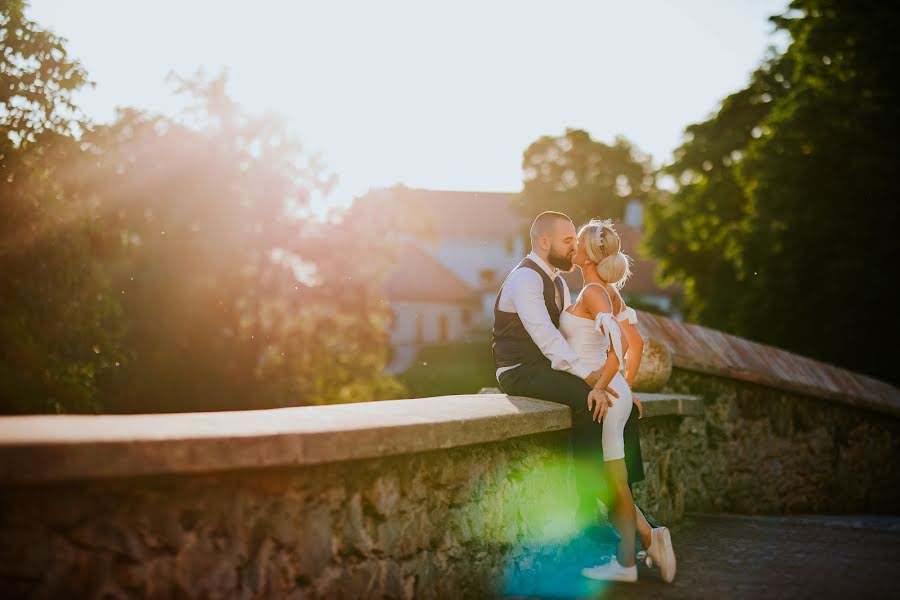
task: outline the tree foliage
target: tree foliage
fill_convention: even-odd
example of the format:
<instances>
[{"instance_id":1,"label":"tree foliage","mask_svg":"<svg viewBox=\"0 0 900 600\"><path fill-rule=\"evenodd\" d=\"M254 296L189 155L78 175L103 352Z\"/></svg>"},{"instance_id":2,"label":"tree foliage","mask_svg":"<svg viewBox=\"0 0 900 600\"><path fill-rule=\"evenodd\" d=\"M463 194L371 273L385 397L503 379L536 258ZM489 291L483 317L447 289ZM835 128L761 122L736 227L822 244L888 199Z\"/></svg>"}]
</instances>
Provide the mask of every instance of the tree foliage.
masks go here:
<instances>
[{"instance_id":1,"label":"tree foliage","mask_svg":"<svg viewBox=\"0 0 900 600\"><path fill-rule=\"evenodd\" d=\"M224 77L177 80L178 90L196 99L190 117L172 119L124 109L110 125L56 121L54 110L72 111L70 89L60 86L49 96L33 96L43 107L4 111L4 173L13 185L4 189L0 270L3 292L0 302L0 410L7 412L145 412L238 409L369 400L397 394L397 382L381 373L386 358L388 317L379 279L391 258L384 242L356 215L329 222L312 219L307 210L311 194L327 193L334 177L295 140L284 134L284 124L272 116L246 116L226 95ZM22 65L49 76L85 77L77 63L68 62L61 42L47 33L48 55L32 49ZM21 2L4 7L4 18L21 29ZM13 87L26 76L20 71L3 71ZM33 36L20 32L16 35L28 42Z\"/></svg>"},{"instance_id":2,"label":"tree foliage","mask_svg":"<svg viewBox=\"0 0 900 600\"><path fill-rule=\"evenodd\" d=\"M659 262L663 279L679 281L685 286L689 316L693 320L725 331L738 331L735 306L743 302L747 289L738 283L743 277L743 247L746 232L745 221L749 208L748 199L737 169L750 142L761 133L761 125L777 99L786 94L790 84L784 74L789 71L784 58L772 56L753 74L748 87L727 97L715 118L687 127L685 134L686 142L674 152L674 161L663 170L677 179L678 189L674 194L660 193L648 203L646 245Z\"/></svg>"},{"instance_id":3,"label":"tree foliage","mask_svg":"<svg viewBox=\"0 0 900 600\"><path fill-rule=\"evenodd\" d=\"M627 199L645 200L654 188L654 179L648 156L644 156L627 140L619 136L611 146L595 140L584 130L568 129L563 136L543 136L526 149L523 159L524 185L516 207L529 219L546 210L556 210L566 213L577 223L584 223L596 216L622 220Z\"/></svg>"},{"instance_id":4,"label":"tree foliage","mask_svg":"<svg viewBox=\"0 0 900 600\"><path fill-rule=\"evenodd\" d=\"M4 135L0 141L5 154L13 145L21 146L34 141L44 132L67 134L77 129L80 123L77 110L71 95L88 83L86 72L78 62L69 58L65 46L65 40L43 29L36 23L25 17L25 0L2 0L0 6L0 110Z\"/></svg>"},{"instance_id":5,"label":"tree foliage","mask_svg":"<svg viewBox=\"0 0 900 600\"><path fill-rule=\"evenodd\" d=\"M690 316L696 321L893 381L899 381L887 340L896 339L895 305L885 284L886 269L897 261L897 244L892 230L898 216L891 175L896 165L895 139L900 131L900 102L896 77L891 74L896 53L894 35L900 20L900 9L889 3L824 0L794 0L785 15L772 20L793 39L785 53L771 56L753 75L747 87L725 99L719 111L707 121L687 127L686 140L667 169L680 184L672 196L656 198L648 212L648 244L659 259L666 277L685 282Z\"/></svg>"},{"instance_id":6,"label":"tree foliage","mask_svg":"<svg viewBox=\"0 0 900 600\"><path fill-rule=\"evenodd\" d=\"M120 307L110 291L109 280L96 257L104 237L95 205L65 190L62 181L72 175L71 168L82 152L72 133L84 127L72 102L72 94L87 83L83 68L66 53L63 41L24 17L24 2L5 1L0 12L0 177L2 193L0 200L0 406L4 411L21 412L98 411L98 378L122 360L120 341L123 331Z\"/></svg>"}]
</instances>

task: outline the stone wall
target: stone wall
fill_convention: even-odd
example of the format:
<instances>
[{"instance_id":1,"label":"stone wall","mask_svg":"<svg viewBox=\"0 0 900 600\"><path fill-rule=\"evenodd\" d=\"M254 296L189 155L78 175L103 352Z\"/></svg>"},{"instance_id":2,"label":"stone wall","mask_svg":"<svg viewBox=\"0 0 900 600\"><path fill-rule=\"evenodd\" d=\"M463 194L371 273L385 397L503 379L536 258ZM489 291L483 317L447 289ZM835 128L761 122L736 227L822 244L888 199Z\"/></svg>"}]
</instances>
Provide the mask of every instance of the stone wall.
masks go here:
<instances>
[{"instance_id":1,"label":"stone wall","mask_svg":"<svg viewBox=\"0 0 900 600\"><path fill-rule=\"evenodd\" d=\"M413 598L481 597L494 594L503 584L504 573L530 560L525 548L564 545L578 532L573 519L575 497L565 427L565 408L524 399L518 409L533 412L505 416L516 421L531 418L535 431L524 429L509 437L502 421L494 420L496 440L429 451L402 452L379 458L358 458L333 462L180 474L177 463L167 465L170 472L129 477L112 474L66 482L58 470L46 470L48 481L7 482L0 491L0 588L3 597ZM759 386L675 369L669 392L701 392L701 398L677 394L643 395L648 415L641 424L647 480L636 486L636 498L651 515L672 524L687 510L755 513L900 512L900 471L894 458L900 448L900 419ZM191 450L184 446L178 454L189 465ZM33 453L32 469L41 471L41 456ZM501 397L486 395L485 403L499 402Z\"/></svg>"},{"instance_id":2,"label":"stone wall","mask_svg":"<svg viewBox=\"0 0 900 600\"><path fill-rule=\"evenodd\" d=\"M571 531L574 492L566 463L559 463L560 451L566 448L568 432L560 431L447 450L292 469L269 469L200 475L151 477L11 487L0 490L0 591L3 597L92 598L367 598L445 598L484 597L499 586L509 550L522 541L555 539Z\"/></svg>"},{"instance_id":3,"label":"stone wall","mask_svg":"<svg viewBox=\"0 0 900 600\"><path fill-rule=\"evenodd\" d=\"M574 521L574 486L567 440L571 422L568 408L539 400L483 394L277 410L166 415L0 417L0 597L177 598L452 598L493 596L512 572L515 579L553 576L542 557L570 552L581 533ZM634 487L638 501L656 520L673 524L687 511L758 513L900 513L900 390L886 383L718 332L641 314L640 328L649 341L638 382L662 394L639 393L646 410L641 430L646 480Z\"/></svg>"},{"instance_id":4,"label":"stone wall","mask_svg":"<svg viewBox=\"0 0 900 600\"><path fill-rule=\"evenodd\" d=\"M720 511L744 513L797 513L900 512L900 420L894 415L854 408L838 402L827 401L728 378L703 375L676 369L666 389L673 392L689 392L703 396L703 417L661 417L644 421L641 431L647 478L635 491L642 505L665 521L679 518L683 511Z\"/></svg>"}]
</instances>

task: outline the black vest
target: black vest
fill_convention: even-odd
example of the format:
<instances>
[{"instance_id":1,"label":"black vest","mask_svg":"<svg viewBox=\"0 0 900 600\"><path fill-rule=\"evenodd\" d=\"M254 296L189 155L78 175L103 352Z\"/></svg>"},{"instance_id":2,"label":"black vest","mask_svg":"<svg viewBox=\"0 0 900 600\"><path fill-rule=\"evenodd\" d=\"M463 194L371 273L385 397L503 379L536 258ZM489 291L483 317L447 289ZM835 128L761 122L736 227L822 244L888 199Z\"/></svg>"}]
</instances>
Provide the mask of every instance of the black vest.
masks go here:
<instances>
[{"instance_id":1,"label":"black vest","mask_svg":"<svg viewBox=\"0 0 900 600\"><path fill-rule=\"evenodd\" d=\"M517 313L504 312L499 310L499 302L503 289L502 285L494 303L494 324L492 334L492 349L496 369L520 364L527 365L550 365L550 361L544 355L535 343L523 325ZM546 307L553 325L558 328L559 324L560 311L556 304L555 296L556 290L553 280L531 259L525 258L513 271L523 268L532 269L541 276L544 288L543 293Z\"/></svg>"}]
</instances>

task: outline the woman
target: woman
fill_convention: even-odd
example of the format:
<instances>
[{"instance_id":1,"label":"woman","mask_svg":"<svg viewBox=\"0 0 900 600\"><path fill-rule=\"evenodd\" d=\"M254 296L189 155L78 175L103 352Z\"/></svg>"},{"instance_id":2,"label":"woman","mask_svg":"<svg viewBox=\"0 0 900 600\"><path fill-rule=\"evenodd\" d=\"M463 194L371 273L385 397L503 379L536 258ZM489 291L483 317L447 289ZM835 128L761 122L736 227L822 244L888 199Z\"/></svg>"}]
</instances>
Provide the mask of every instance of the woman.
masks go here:
<instances>
[{"instance_id":1,"label":"woman","mask_svg":"<svg viewBox=\"0 0 900 600\"><path fill-rule=\"evenodd\" d=\"M629 258L621 252L621 241L611 222L594 219L579 230L577 240L577 249L573 262L582 269L585 284L575 303L560 315L560 330L574 350L594 369L602 369L602 375L594 390L612 389L616 395L602 422L602 439L605 472L611 494L610 520L620 537L615 557L607 564L583 570L584 575L597 579L627 581L637 581L634 544L636 530L647 553L659 567L662 579L669 583L675 576L675 560L669 532L665 527L651 528L645 517L635 505L628 482L624 453L624 429L634 403L642 416L642 406L630 389L637 372L643 347L643 339L635 326L637 319L633 309L626 307L618 291L630 275ZM624 349L628 349L625 374L619 371L626 356Z\"/></svg>"}]
</instances>

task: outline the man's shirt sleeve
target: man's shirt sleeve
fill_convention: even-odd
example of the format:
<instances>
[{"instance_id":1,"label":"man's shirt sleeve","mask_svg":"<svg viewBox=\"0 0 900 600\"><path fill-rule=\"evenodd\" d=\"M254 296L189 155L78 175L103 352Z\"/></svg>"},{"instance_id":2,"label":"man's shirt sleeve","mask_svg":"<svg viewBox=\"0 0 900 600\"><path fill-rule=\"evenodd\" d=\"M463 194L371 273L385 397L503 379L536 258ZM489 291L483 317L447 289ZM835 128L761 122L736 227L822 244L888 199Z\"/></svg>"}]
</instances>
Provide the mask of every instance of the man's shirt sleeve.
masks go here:
<instances>
[{"instance_id":1,"label":"man's shirt sleeve","mask_svg":"<svg viewBox=\"0 0 900 600\"><path fill-rule=\"evenodd\" d=\"M571 373L583 379L592 372L577 355L553 323L547 311L543 294L543 282L541 276L530 269L519 269L505 284L510 300L524 327L543 354L550 360L552 368Z\"/></svg>"}]
</instances>

